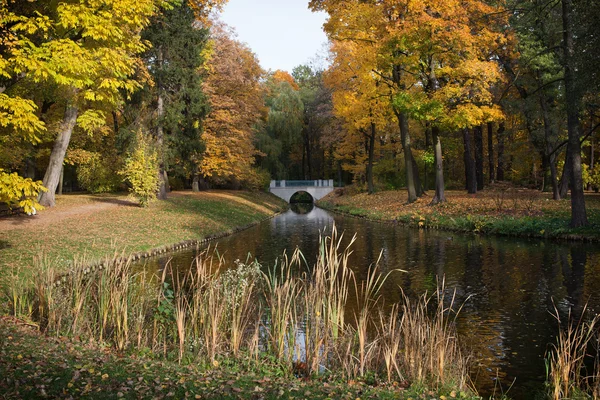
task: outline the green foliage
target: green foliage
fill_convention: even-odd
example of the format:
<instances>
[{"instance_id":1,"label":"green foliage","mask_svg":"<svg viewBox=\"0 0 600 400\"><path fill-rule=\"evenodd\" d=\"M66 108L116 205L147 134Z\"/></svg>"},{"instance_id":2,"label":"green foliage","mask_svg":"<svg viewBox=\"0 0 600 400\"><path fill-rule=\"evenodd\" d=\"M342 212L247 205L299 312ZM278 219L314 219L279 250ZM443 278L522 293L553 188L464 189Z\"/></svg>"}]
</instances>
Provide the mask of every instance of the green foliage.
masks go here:
<instances>
[{"instance_id":1,"label":"green foliage","mask_svg":"<svg viewBox=\"0 0 600 400\"><path fill-rule=\"evenodd\" d=\"M378 183L383 185L385 190L392 190L402 188L405 184L405 174L400 173L398 166L399 160L395 160L391 158L387 158L380 161L374 165L373 171L375 179Z\"/></svg>"},{"instance_id":2,"label":"green foliage","mask_svg":"<svg viewBox=\"0 0 600 400\"><path fill-rule=\"evenodd\" d=\"M38 193L47 191L40 181L36 182L29 178L20 177L17 173L8 173L0 168L0 203L6 203L10 208L17 207L21 207L29 215L35 215L37 211L44 208L37 202Z\"/></svg>"},{"instance_id":3,"label":"green foliage","mask_svg":"<svg viewBox=\"0 0 600 400\"><path fill-rule=\"evenodd\" d=\"M582 175L584 187L590 185L595 189L600 188L600 165L596 165L591 171L587 164L582 164Z\"/></svg>"},{"instance_id":4,"label":"green foliage","mask_svg":"<svg viewBox=\"0 0 600 400\"><path fill-rule=\"evenodd\" d=\"M270 184L271 178L271 174L267 170L260 168L253 168L245 177L244 181L242 182L242 186L247 189L255 191L262 190L268 190Z\"/></svg>"},{"instance_id":5,"label":"green foliage","mask_svg":"<svg viewBox=\"0 0 600 400\"><path fill-rule=\"evenodd\" d=\"M156 195L159 187L158 168L158 155L155 149L153 149L150 141L143 133L138 133L137 140L135 148L125 161L125 166L119 173L130 186L130 191L139 201L142 207L146 207L150 201L156 199Z\"/></svg>"},{"instance_id":6,"label":"green foliage","mask_svg":"<svg viewBox=\"0 0 600 400\"><path fill-rule=\"evenodd\" d=\"M92 153L88 160L77 167L77 177L81 186L92 193L104 193L117 191L122 182L118 174L118 160L113 158L105 157L98 153Z\"/></svg>"}]
</instances>

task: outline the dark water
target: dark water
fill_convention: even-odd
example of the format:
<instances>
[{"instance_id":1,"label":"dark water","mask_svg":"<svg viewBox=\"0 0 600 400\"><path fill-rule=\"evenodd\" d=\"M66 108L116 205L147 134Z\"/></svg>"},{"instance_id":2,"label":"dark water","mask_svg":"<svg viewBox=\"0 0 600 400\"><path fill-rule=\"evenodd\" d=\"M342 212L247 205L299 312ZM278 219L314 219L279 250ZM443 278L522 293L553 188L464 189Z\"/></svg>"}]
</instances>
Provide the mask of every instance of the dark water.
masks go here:
<instances>
[{"instance_id":1,"label":"dark water","mask_svg":"<svg viewBox=\"0 0 600 400\"><path fill-rule=\"evenodd\" d=\"M331 229L334 221L339 231L344 231L348 242L353 234L357 234L350 262L358 277L365 276L369 266L382 254L380 265L383 271L402 269L408 272L391 275L383 291L386 301L394 302L400 299L400 287L410 294L435 293L438 278L445 277L447 290L456 290L459 303L466 302L458 320L459 333L472 352L477 365L473 372L473 380L481 395L497 394L514 384L508 395L515 399L531 399L541 389L545 376L544 356L550 342L554 340L557 330L556 322L550 313L556 305L562 314L566 315L570 306L579 311L587 301L594 312L600 308L600 246L576 243L559 243L547 241L461 235L437 231L423 231L333 215L323 210L300 204L301 209L290 211L255 227L219 241L218 249L227 261L246 260L249 254L270 267L286 248L289 254L298 246L310 263L316 258L320 230ZM181 252L171 255L174 265L189 267L195 252ZM157 266L165 263L163 259L151 261Z\"/></svg>"}]
</instances>

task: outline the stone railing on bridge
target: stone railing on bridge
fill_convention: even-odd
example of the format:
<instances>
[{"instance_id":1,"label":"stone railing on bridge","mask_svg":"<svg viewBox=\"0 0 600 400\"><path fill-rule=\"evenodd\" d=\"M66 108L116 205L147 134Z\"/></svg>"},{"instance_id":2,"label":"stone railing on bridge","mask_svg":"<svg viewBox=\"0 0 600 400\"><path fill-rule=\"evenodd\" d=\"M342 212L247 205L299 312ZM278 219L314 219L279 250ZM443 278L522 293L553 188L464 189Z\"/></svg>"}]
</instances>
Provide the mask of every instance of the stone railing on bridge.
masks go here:
<instances>
[{"instance_id":1,"label":"stone railing on bridge","mask_svg":"<svg viewBox=\"0 0 600 400\"><path fill-rule=\"evenodd\" d=\"M288 188L309 187L329 187L334 188L334 182L331 178L330 180L282 180L280 181L272 180L270 184L270 188L283 188L290 187Z\"/></svg>"}]
</instances>

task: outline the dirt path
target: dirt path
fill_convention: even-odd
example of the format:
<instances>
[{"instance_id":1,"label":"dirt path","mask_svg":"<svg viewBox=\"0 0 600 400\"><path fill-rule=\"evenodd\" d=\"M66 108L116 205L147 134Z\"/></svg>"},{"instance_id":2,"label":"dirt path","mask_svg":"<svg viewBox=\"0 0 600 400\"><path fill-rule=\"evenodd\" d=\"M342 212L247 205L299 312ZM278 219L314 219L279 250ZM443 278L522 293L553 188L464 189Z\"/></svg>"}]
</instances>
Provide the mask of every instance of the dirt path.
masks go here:
<instances>
[{"instance_id":1,"label":"dirt path","mask_svg":"<svg viewBox=\"0 0 600 400\"><path fill-rule=\"evenodd\" d=\"M34 216L29 216L22 214L4 217L0 217L0 232L5 232L18 229L27 228L32 228L54 224L58 224L64 221L119 207L130 206L134 204L123 199L113 198L106 198L101 201L97 201L81 204L60 204L53 208L46 209Z\"/></svg>"}]
</instances>

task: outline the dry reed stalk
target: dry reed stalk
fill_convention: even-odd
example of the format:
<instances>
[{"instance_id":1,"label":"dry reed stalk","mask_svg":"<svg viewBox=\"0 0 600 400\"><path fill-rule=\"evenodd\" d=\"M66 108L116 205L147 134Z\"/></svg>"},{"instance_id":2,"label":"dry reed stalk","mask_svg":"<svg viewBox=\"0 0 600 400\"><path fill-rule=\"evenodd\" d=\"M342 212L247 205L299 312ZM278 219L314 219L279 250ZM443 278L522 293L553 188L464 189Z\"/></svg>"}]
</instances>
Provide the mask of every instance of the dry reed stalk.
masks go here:
<instances>
[{"instance_id":1,"label":"dry reed stalk","mask_svg":"<svg viewBox=\"0 0 600 400\"><path fill-rule=\"evenodd\" d=\"M263 274L265 284L264 293L267 308L268 324L267 329L269 337L270 348L276 358L284 364L291 364L291 350L286 353L286 349L294 349L297 335L297 309L296 304L301 292L301 284L300 280L293 276L292 271L294 265L298 265L300 260L300 254L297 249L293 254L290 260L284 252L278 273L276 270L277 265L267 274Z\"/></svg>"},{"instance_id":2,"label":"dry reed stalk","mask_svg":"<svg viewBox=\"0 0 600 400\"><path fill-rule=\"evenodd\" d=\"M398 359L401 346L401 330L400 322L398 317L399 313L399 304L394 304L387 316L381 311L379 321L380 325L381 345L381 349L385 363L387 380L389 384L396 379L393 379L394 372L399 381L404 381L404 377L400 370L398 363Z\"/></svg>"},{"instance_id":3,"label":"dry reed stalk","mask_svg":"<svg viewBox=\"0 0 600 400\"><path fill-rule=\"evenodd\" d=\"M446 307L443 295L446 286L443 281L438 287L436 298L425 294L420 297L414 306L407 295L403 293L402 317L400 325L403 350L400 354L399 364L401 369L409 380L416 382L427 382L437 386L453 385L460 389L466 387L468 378L467 367L467 359L463 356L459 346L454 326L454 320L460 311L461 306L455 312L454 308L456 291ZM434 298L437 302L433 316L429 316L428 311L430 303ZM453 320L448 317L451 313L456 313Z\"/></svg>"},{"instance_id":4,"label":"dry reed stalk","mask_svg":"<svg viewBox=\"0 0 600 400\"><path fill-rule=\"evenodd\" d=\"M585 359L587 355L588 347L593 339L598 339L597 327L600 320L600 316L596 315L589 321L585 321L584 317L587 309L587 304L582 311L581 318L577 321L573 321L571 310L569 310L566 329L563 328L558 310L555 305L553 316L558 321L559 332L557 343L553 344L548 357L548 376L551 389L551 397L556 400L569 398L590 391L594 394L597 390L598 382L592 375L590 383L584 373L585 369Z\"/></svg>"}]
</instances>

